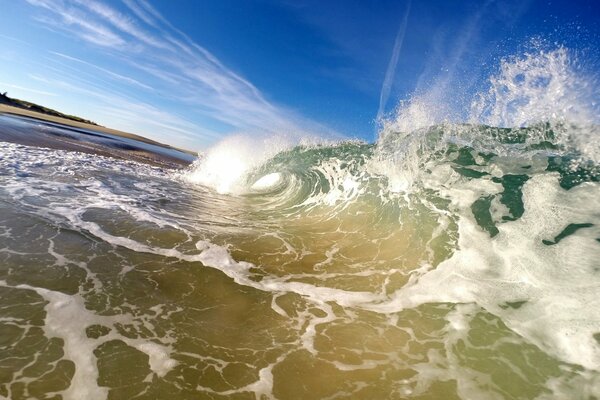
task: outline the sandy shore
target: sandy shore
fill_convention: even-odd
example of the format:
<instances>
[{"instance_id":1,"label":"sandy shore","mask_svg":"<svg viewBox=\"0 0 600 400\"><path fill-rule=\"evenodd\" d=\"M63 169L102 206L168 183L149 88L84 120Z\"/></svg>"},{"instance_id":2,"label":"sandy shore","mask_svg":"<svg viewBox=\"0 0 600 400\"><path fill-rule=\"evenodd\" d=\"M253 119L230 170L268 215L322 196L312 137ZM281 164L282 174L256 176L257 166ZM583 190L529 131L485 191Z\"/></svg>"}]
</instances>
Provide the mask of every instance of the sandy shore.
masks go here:
<instances>
[{"instance_id":1,"label":"sandy shore","mask_svg":"<svg viewBox=\"0 0 600 400\"><path fill-rule=\"evenodd\" d=\"M141 142L163 147L175 149L195 156L198 153L189 150L178 148L155 141L136 134L129 133L96 125L88 124L49 115L3 104L0 104L0 113L10 114L28 117L42 120L76 128L84 129L101 132L111 135L136 140Z\"/></svg>"}]
</instances>

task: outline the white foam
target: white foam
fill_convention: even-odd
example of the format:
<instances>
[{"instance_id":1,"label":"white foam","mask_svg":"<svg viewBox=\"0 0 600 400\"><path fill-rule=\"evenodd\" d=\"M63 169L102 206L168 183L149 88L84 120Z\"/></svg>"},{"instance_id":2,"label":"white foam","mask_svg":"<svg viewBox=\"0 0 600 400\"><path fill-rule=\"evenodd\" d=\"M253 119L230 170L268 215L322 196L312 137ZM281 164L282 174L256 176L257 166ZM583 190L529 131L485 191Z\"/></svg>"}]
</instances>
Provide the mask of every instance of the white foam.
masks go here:
<instances>
[{"instance_id":1,"label":"white foam","mask_svg":"<svg viewBox=\"0 0 600 400\"><path fill-rule=\"evenodd\" d=\"M341 209L347 207L351 201L357 198L360 194L364 193L365 188L361 181L364 177L366 171L352 171L341 159L327 159L313 168L317 172L319 180L322 175L327 181L329 189L323 192L314 190L311 194L300 206L307 206L312 207L318 205L334 206L341 205Z\"/></svg>"},{"instance_id":2,"label":"white foam","mask_svg":"<svg viewBox=\"0 0 600 400\"><path fill-rule=\"evenodd\" d=\"M46 314L43 330L48 338L56 337L63 340L64 358L72 361L75 365L75 371L68 388L61 393L64 399L69 400L89 399L94 400L102 400L108 398L108 388L98 386L97 380L99 375L94 350L103 343L115 340L119 340L134 348L147 354L149 358L149 367L157 376L162 377L177 365L177 361L170 357L171 350L166 346L144 339L135 339L122 336L113 329L106 335L96 338L89 338L86 333L86 328L96 324L111 327L116 323L127 324L133 321L132 316L124 314L113 316L99 316L88 310L85 306L83 298L79 295L69 295L59 292L23 284L11 286L4 281L0 281L0 286L34 291L49 303L44 307Z\"/></svg>"},{"instance_id":3,"label":"white foam","mask_svg":"<svg viewBox=\"0 0 600 400\"><path fill-rule=\"evenodd\" d=\"M15 288L35 291L49 303L45 307L46 314L44 330L47 337L58 337L64 341L63 347L66 358L74 362L75 366L75 371L68 389L63 392L63 397L68 400L90 399L94 400L106 399L108 395L108 389L97 385L98 372L93 354L96 344L93 340L88 339L85 332L86 327L96 322L96 318L86 309L80 296L76 295L72 296L42 288L34 287L27 285L19 285ZM4 287L11 287L4 281L0 281L0 285Z\"/></svg>"},{"instance_id":4,"label":"white foam","mask_svg":"<svg viewBox=\"0 0 600 400\"><path fill-rule=\"evenodd\" d=\"M511 57L502 60L497 74L491 77L488 91L481 94L472 105L472 122L486 123L492 126L521 127L541 122L556 121L568 121L584 124L594 122L595 117L591 108L594 94L593 81L577 68L577 60L575 54L564 47L559 47L549 51L541 49L535 50L520 57Z\"/></svg>"},{"instance_id":5,"label":"white foam","mask_svg":"<svg viewBox=\"0 0 600 400\"><path fill-rule=\"evenodd\" d=\"M277 358L276 361L260 369L258 373L258 379L254 382L240 388L222 391L217 391L205 386L198 385L197 389L210 393L217 394L221 396L230 396L235 394L246 393L250 392L254 394L256 399L265 399L274 400L277 398L272 394L274 378L272 370L275 366L283 361L290 354L290 350Z\"/></svg>"},{"instance_id":6,"label":"white foam","mask_svg":"<svg viewBox=\"0 0 600 400\"><path fill-rule=\"evenodd\" d=\"M468 208L464 209L464 197L470 204L474 193L459 187L447 190L447 195L461 210L458 249L453 256L419 278L416 284L398 290L389 301L367 307L376 311L389 313L431 302L476 303L492 313L500 316L505 324L534 344L561 360L595 370L600 370L600 351L593 335L600 331L599 299L600 283L593 268L600 256L595 238L599 232L590 230L571 236L552 246L543 245L542 240L555 238L569 223L598 221L600 217L597 200L600 193L600 183L586 183L567 191L559 187L556 173L533 176L523 187L525 214L518 220L498 225L499 234L493 239L476 224ZM520 308L502 307L506 302L527 301ZM468 186L477 186L472 180Z\"/></svg>"},{"instance_id":7,"label":"white foam","mask_svg":"<svg viewBox=\"0 0 600 400\"><path fill-rule=\"evenodd\" d=\"M282 179L281 174L276 172L265 175L259 179L253 184L251 188L255 190L262 190L270 188L278 184Z\"/></svg>"},{"instance_id":8,"label":"white foam","mask_svg":"<svg viewBox=\"0 0 600 400\"><path fill-rule=\"evenodd\" d=\"M512 57L502 60L498 73L491 77L488 90L479 94L471 106L471 120L475 123L484 123L492 126L521 127L550 122L554 126L552 142L579 150L585 158L600 162L600 142L596 138L598 134L599 112L597 100L598 82L585 72L578 61L575 52L562 46L551 50L537 49L520 57ZM544 129L528 138L528 142L536 142L546 139Z\"/></svg>"},{"instance_id":9,"label":"white foam","mask_svg":"<svg viewBox=\"0 0 600 400\"><path fill-rule=\"evenodd\" d=\"M170 351L166 346L160 345L154 342L141 342L134 345L135 348L149 356L149 364L150 368L157 376L162 377L164 376L178 364L176 360L170 358Z\"/></svg>"},{"instance_id":10,"label":"white foam","mask_svg":"<svg viewBox=\"0 0 600 400\"><path fill-rule=\"evenodd\" d=\"M278 153L293 146L297 142L284 136L256 137L237 135L227 137L210 149L197 161L192 170L183 176L186 180L213 188L220 193L239 193L244 191L245 179L250 172Z\"/></svg>"}]
</instances>

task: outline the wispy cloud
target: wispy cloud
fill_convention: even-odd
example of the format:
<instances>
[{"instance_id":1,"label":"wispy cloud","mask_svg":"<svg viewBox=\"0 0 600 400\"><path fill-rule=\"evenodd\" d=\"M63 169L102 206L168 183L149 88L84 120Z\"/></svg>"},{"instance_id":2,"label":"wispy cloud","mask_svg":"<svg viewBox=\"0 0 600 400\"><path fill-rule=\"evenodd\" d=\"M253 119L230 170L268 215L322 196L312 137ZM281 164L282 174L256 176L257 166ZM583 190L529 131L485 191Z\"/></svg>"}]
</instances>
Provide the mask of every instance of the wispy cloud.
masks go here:
<instances>
[{"instance_id":1,"label":"wispy cloud","mask_svg":"<svg viewBox=\"0 0 600 400\"><path fill-rule=\"evenodd\" d=\"M145 22L145 23L154 27L158 27L154 19L151 14L145 8L143 4L140 4L134 0L123 0L124 4L140 19Z\"/></svg>"},{"instance_id":2,"label":"wispy cloud","mask_svg":"<svg viewBox=\"0 0 600 400\"><path fill-rule=\"evenodd\" d=\"M45 91L30 88L12 84L4 82L0 82L0 86L5 87L22 90L27 92L39 94L47 96L53 96L53 97L57 96L57 94Z\"/></svg>"},{"instance_id":3,"label":"wispy cloud","mask_svg":"<svg viewBox=\"0 0 600 400\"><path fill-rule=\"evenodd\" d=\"M137 80L117 73L101 67L95 64L87 62L78 58L57 52L51 51L50 53L62 58L82 64L94 69L102 72L111 77L126 83L145 89L149 90L153 90L152 87L140 82Z\"/></svg>"},{"instance_id":4,"label":"wispy cloud","mask_svg":"<svg viewBox=\"0 0 600 400\"><path fill-rule=\"evenodd\" d=\"M51 15L60 19L50 18L44 16L38 17L38 21L55 28L62 29L75 34L85 40L97 45L111 47L122 46L125 42L119 35L104 25L96 22L91 18L82 10L72 7L67 7L63 1L57 0L26 0L29 4L45 9Z\"/></svg>"},{"instance_id":5,"label":"wispy cloud","mask_svg":"<svg viewBox=\"0 0 600 400\"><path fill-rule=\"evenodd\" d=\"M5 34L0 34L0 38L1 38L12 41L17 42L23 45L30 46L30 43L21 39L16 38L11 36L3 35Z\"/></svg>"},{"instance_id":6,"label":"wispy cloud","mask_svg":"<svg viewBox=\"0 0 600 400\"><path fill-rule=\"evenodd\" d=\"M331 132L327 128L305 118L293 111L271 101L253 84L223 64L209 51L176 28L145 0L124 0L125 8L120 10L97 0L26 0L41 11L37 20L49 27L65 31L92 45L105 50L105 54L116 59L120 64L139 70L134 79L96 65L79 54L75 57L58 53L54 54L65 59L94 68L118 80L147 89L151 87L160 95L173 102L178 102L198 118L226 126L231 131L254 131L278 133L299 133L310 131ZM194 129L211 141L204 128L196 125Z\"/></svg>"},{"instance_id":7,"label":"wispy cloud","mask_svg":"<svg viewBox=\"0 0 600 400\"><path fill-rule=\"evenodd\" d=\"M380 95L380 101L376 120L381 121L386 104L388 100L395 75L396 69L406 30L408 19L410 13L411 1L409 0L407 4L405 12L396 37L391 57L386 72Z\"/></svg>"},{"instance_id":8,"label":"wispy cloud","mask_svg":"<svg viewBox=\"0 0 600 400\"><path fill-rule=\"evenodd\" d=\"M60 89L62 94L66 92L94 100L96 105L95 109L99 116L104 117L112 121L111 127L130 132L144 134L157 139L177 139L176 141L181 147L194 148L193 143L197 141L197 135L202 135L209 139L217 139L218 137L215 132L203 128L186 119L151 104L128 97L97 85L93 82L80 77L71 82L56 78L37 74L30 74L29 79Z\"/></svg>"},{"instance_id":9,"label":"wispy cloud","mask_svg":"<svg viewBox=\"0 0 600 400\"><path fill-rule=\"evenodd\" d=\"M121 13L97 1L91 0L73 0L80 6L95 14L103 20L107 22L115 28L126 34L130 35L134 38L147 45L158 48L166 48L170 47L160 40L138 27L135 21Z\"/></svg>"}]
</instances>

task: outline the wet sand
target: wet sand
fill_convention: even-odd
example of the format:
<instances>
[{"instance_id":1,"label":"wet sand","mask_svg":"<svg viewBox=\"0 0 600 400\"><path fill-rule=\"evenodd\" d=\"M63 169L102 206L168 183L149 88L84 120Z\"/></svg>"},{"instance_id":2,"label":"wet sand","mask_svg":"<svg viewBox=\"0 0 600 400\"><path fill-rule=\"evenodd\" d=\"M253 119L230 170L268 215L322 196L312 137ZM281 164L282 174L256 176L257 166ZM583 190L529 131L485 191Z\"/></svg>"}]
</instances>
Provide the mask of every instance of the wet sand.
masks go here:
<instances>
[{"instance_id":1,"label":"wet sand","mask_svg":"<svg viewBox=\"0 0 600 400\"><path fill-rule=\"evenodd\" d=\"M166 145L141 136L99 126L77 122L5 105L0 105L0 140L24 145L83 152L127 160L140 162L162 167L175 169L185 167L192 163L196 158L195 153Z\"/></svg>"}]
</instances>

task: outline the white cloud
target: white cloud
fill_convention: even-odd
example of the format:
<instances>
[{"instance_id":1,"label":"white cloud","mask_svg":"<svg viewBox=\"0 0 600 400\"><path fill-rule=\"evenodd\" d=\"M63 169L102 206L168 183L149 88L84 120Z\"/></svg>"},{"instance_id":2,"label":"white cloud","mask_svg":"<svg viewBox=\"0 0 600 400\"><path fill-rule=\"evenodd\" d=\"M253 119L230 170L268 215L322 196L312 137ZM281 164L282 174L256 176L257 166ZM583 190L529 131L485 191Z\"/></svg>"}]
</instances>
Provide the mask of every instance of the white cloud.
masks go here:
<instances>
[{"instance_id":1,"label":"white cloud","mask_svg":"<svg viewBox=\"0 0 600 400\"><path fill-rule=\"evenodd\" d=\"M376 118L377 121L381 121L383 116L384 110L389 97L395 76L395 73L403 43L411 6L411 0L407 4L405 13L396 37L391 57L387 68L380 95L380 100L379 107Z\"/></svg>"},{"instance_id":2,"label":"white cloud","mask_svg":"<svg viewBox=\"0 0 600 400\"><path fill-rule=\"evenodd\" d=\"M92 0L73 0L80 6L92 12L102 19L124 33L131 35L136 39L147 45L159 48L168 48L169 46L138 27L136 23L130 18L99 2Z\"/></svg>"},{"instance_id":3,"label":"white cloud","mask_svg":"<svg viewBox=\"0 0 600 400\"><path fill-rule=\"evenodd\" d=\"M135 0L123 0L126 6L139 18L147 24L157 28L158 26L157 24L150 14L146 11L145 11L143 6L138 4Z\"/></svg>"},{"instance_id":4,"label":"white cloud","mask_svg":"<svg viewBox=\"0 0 600 400\"><path fill-rule=\"evenodd\" d=\"M71 6L67 6L63 1L57 0L25 0L31 4L46 9L49 13L58 16L59 20L48 18L41 18L40 21L56 28L61 28L75 34L88 41L101 46L113 47L122 46L125 42L119 35L104 25L95 21L91 18L82 10Z\"/></svg>"},{"instance_id":5,"label":"white cloud","mask_svg":"<svg viewBox=\"0 0 600 400\"><path fill-rule=\"evenodd\" d=\"M135 79L122 75L101 67L97 65L87 62L78 58L57 52L51 51L50 53L62 58L82 64L103 72L107 75L120 81L145 89L149 90L153 90L152 87L142 83Z\"/></svg>"},{"instance_id":6,"label":"white cloud","mask_svg":"<svg viewBox=\"0 0 600 400\"><path fill-rule=\"evenodd\" d=\"M173 26L145 0L124 0L125 7L123 12L97 0L26 0L31 4L38 7L43 13L41 22L53 28L66 30L83 40L109 50L107 55L121 64L138 70L140 74L134 79L113 72L82 59L81 54L77 54L78 58L58 54L64 58L70 57L73 62L84 63L126 83L144 87L152 87L162 98L180 106L197 119L205 121L212 120L212 125L225 124L232 131L257 131L267 133L291 133L302 134L312 131L331 133L329 129L305 118L286 108L269 101L257 87L222 63L210 52ZM221 133L210 134L204 129L197 126L189 128L204 136L216 136Z\"/></svg>"}]
</instances>

